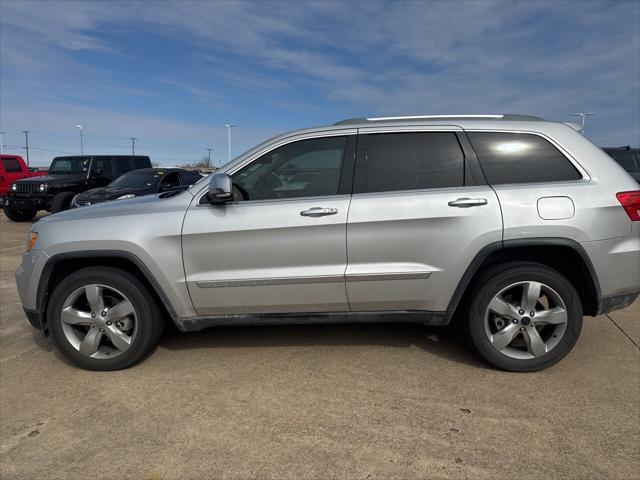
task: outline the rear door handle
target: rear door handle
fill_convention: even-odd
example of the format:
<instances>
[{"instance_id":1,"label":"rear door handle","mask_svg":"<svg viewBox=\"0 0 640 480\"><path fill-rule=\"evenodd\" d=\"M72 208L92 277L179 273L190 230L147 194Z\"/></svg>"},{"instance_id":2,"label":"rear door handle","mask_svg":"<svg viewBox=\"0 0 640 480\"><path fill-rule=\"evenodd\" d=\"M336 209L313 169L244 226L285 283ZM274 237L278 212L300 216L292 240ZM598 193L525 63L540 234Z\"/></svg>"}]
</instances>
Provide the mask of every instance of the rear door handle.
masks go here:
<instances>
[{"instance_id":1,"label":"rear door handle","mask_svg":"<svg viewBox=\"0 0 640 480\"><path fill-rule=\"evenodd\" d=\"M488 202L486 198L468 198L459 198L453 201L448 202L448 205L452 207L464 208L468 208L470 207L486 205Z\"/></svg>"},{"instance_id":2,"label":"rear door handle","mask_svg":"<svg viewBox=\"0 0 640 480\"><path fill-rule=\"evenodd\" d=\"M338 210L335 208L311 207L313 208L299 212L301 216L318 217L337 214Z\"/></svg>"}]
</instances>

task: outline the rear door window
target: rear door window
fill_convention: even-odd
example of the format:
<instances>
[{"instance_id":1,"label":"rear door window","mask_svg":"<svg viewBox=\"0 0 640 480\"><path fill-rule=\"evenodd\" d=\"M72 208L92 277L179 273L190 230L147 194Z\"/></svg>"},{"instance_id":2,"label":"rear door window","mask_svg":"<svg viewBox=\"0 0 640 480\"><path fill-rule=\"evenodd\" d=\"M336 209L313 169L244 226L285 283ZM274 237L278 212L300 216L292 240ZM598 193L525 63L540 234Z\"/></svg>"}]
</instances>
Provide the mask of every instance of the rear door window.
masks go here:
<instances>
[{"instance_id":1,"label":"rear door window","mask_svg":"<svg viewBox=\"0 0 640 480\"><path fill-rule=\"evenodd\" d=\"M99 174L100 176L109 177L113 175L112 158L98 158L93 158L92 167L92 171Z\"/></svg>"},{"instance_id":2,"label":"rear door window","mask_svg":"<svg viewBox=\"0 0 640 480\"><path fill-rule=\"evenodd\" d=\"M464 186L464 155L454 132L409 132L405 133L393 133L367 134L365 140L366 150L363 192L378 192L457 187ZM358 177L362 176L360 167Z\"/></svg>"},{"instance_id":3,"label":"rear door window","mask_svg":"<svg viewBox=\"0 0 640 480\"><path fill-rule=\"evenodd\" d=\"M489 184L514 184L578 180L582 178L581 174L566 156L547 140L537 135L522 133L496 132L467 132L468 136Z\"/></svg>"}]
</instances>

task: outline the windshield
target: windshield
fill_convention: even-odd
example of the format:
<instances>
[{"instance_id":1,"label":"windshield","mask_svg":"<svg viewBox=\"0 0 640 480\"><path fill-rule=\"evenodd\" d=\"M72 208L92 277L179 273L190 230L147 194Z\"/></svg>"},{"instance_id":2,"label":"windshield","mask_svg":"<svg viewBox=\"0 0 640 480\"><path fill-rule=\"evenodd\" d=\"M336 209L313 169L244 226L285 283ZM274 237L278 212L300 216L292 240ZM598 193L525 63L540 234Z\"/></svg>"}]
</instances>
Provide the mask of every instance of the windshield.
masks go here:
<instances>
[{"instance_id":1,"label":"windshield","mask_svg":"<svg viewBox=\"0 0 640 480\"><path fill-rule=\"evenodd\" d=\"M90 162L90 157L55 157L48 171L49 174L85 174L88 170Z\"/></svg>"},{"instance_id":2,"label":"windshield","mask_svg":"<svg viewBox=\"0 0 640 480\"><path fill-rule=\"evenodd\" d=\"M109 186L112 187L131 188L152 187L156 187L164 175L164 171L135 171L135 170L121 176L112 182Z\"/></svg>"}]
</instances>

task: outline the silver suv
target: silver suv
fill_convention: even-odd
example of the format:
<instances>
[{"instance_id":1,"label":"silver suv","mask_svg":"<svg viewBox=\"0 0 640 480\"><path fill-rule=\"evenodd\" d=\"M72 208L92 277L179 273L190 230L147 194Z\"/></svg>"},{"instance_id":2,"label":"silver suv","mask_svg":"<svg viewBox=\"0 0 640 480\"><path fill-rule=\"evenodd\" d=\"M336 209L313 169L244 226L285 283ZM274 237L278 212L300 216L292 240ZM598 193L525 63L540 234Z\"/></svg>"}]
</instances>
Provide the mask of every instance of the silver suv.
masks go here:
<instances>
[{"instance_id":1,"label":"silver suv","mask_svg":"<svg viewBox=\"0 0 640 480\"><path fill-rule=\"evenodd\" d=\"M511 371L536 371L550 366L568 354L580 335L583 315L596 316L631 304L640 293L640 192L636 183L618 164L569 125L524 115L464 115L355 119L278 136L241 155L218 172L185 191L118 201L55 214L36 222L30 230L27 249L15 277L29 323L51 336L57 349L75 364L94 371L127 368L148 354L159 339L165 319L173 321L182 332L195 331L214 325L358 322L412 322L442 326L460 320L476 353L494 366Z\"/></svg>"}]
</instances>

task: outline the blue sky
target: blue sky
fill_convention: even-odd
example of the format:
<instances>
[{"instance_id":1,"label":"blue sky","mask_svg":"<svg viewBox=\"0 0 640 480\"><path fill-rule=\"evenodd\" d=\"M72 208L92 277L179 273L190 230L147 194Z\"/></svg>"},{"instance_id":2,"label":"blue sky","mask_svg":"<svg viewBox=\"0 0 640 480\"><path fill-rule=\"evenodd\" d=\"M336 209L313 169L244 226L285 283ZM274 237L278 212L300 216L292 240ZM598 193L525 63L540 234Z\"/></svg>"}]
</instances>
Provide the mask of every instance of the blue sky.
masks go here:
<instances>
[{"instance_id":1,"label":"blue sky","mask_svg":"<svg viewBox=\"0 0 640 480\"><path fill-rule=\"evenodd\" d=\"M45 165L59 152L79 153L78 122L84 126L86 153L129 153L131 136L139 138L135 150L166 166L199 160L211 146L216 160L227 160L225 123L235 123L231 153L237 154L275 134L292 129L331 123L344 118L375 115L462 113L526 113L570 122L574 111L598 112L588 122L586 135L599 145L640 144L640 1L558 1L340 2L336 1L234 2L118 2L0 1L0 128L6 131L3 143L9 147L24 145L22 130L30 130L31 164ZM22 151L5 147L5 153Z\"/></svg>"}]
</instances>

